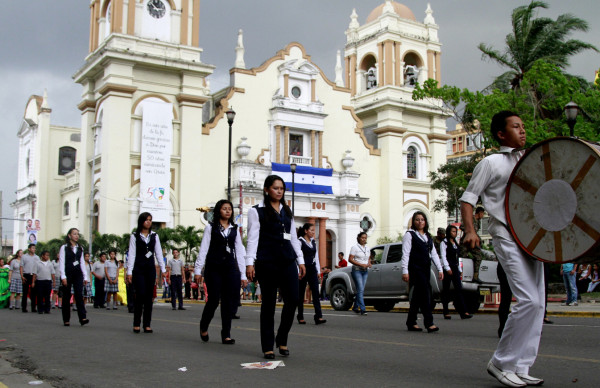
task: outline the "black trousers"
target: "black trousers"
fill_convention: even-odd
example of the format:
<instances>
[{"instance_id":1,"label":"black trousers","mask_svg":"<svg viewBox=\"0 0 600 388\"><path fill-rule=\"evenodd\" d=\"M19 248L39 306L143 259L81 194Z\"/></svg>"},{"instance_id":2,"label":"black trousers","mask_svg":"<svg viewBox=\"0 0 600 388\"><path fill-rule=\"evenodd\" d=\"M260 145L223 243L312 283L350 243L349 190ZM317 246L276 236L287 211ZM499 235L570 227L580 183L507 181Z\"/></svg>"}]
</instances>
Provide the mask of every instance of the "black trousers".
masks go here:
<instances>
[{"instance_id":1,"label":"black trousers","mask_svg":"<svg viewBox=\"0 0 600 388\"><path fill-rule=\"evenodd\" d=\"M103 277L102 279L95 277L94 280L95 293L94 300L94 307L104 307L105 303L105 293L104 288L105 284L105 280Z\"/></svg>"},{"instance_id":2,"label":"black trousers","mask_svg":"<svg viewBox=\"0 0 600 388\"><path fill-rule=\"evenodd\" d=\"M458 265L451 265L450 268L452 272L452 276L445 272L443 280L443 287L442 298L443 312L444 316L449 314L449 310L448 306L452 295L452 299L456 310L462 317L467 312L462 291L462 283L460 277L460 273ZM454 286L454 290L453 293L450 289L451 282Z\"/></svg>"},{"instance_id":3,"label":"black trousers","mask_svg":"<svg viewBox=\"0 0 600 388\"><path fill-rule=\"evenodd\" d=\"M430 275L429 269L413 269L409 268L409 285L412 290L412 297L410 301L410 305L406 323L407 327L415 326L417 322L417 314L420 309L423 315L425 328L433 325L433 318L430 303L431 298Z\"/></svg>"},{"instance_id":4,"label":"black trousers","mask_svg":"<svg viewBox=\"0 0 600 388\"><path fill-rule=\"evenodd\" d=\"M191 281L187 281L184 283L185 293L185 298L190 299L191 299Z\"/></svg>"},{"instance_id":5,"label":"black trousers","mask_svg":"<svg viewBox=\"0 0 600 388\"><path fill-rule=\"evenodd\" d=\"M222 323L221 335L221 339L230 338L232 316L234 315L234 308L237 308L239 301L239 294L241 279L241 275L236 263L232 261L227 263L207 263L204 272L204 279L207 289L208 297L202 315L200 323L200 330L206 333L220 301L221 305L221 325Z\"/></svg>"},{"instance_id":6,"label":"black trousers","mask_svg":"<svg viewBox=\"0 0 600 388\"><path fill-rule=\"evenodd\" d=\"M171 275L170 277L171 299L171 303L173 308L177 307L176 306L176 297L179 304L179 307L183 307L182 280L182 275Z\"/></svg>"},{"instance_id":7,"label":"black trousers","mask_svg":"<svg viewBox=\"0 0 600 388\"><path fill-rule=\"evenodd\" d=\"M62 312L63 322L69 322L71 311L70 307L71 291L71 287L73 287L75 303L76 304L79 321L86 319L86 310L83 295L83 274L79 271L74 271L74 274L67 274L67 285L63 287Z\"/></svg>"},{"instance_id":8,"label":"black trousers","mask_svg":"<svg viewBox=\"0 0 600 388\"><path fill-rule=\"evenodd\" d=\"M498 264L497 269L497 275L499 280L501 293L501 299L500 304L498 310L499 323L498 336L501 337L504 327L510 313L510 307L512 299L512 292L509 284L507 278L506 274L499 262Z\"/></svg>"},{"instance_id":9,"label":"black trousers","mask_svg":"<svg viewBox=\"0 0 600 388\"><path fill-rule=\"evenodd\" d=\"M255 264L255 272L261 288L262 300L260 318L260 328L262 352L273 351L274 342L277 346L287 346L288 335L293 323L295 310L299 299L298 290L298 268L295 261L291 261L283 262L284 258L277 258L280 260L264 260L258 259ZM283 301L283 306L280 323L276 337L274 334L274 319L278 287L280 290Z\"/></svg>"},{"instance_id":10,"label":"black trousers","mask_svg":"<svg viewBox=\"0 0 600 388\"><path fill-rule=\"evenodd\" d=\"M37 294L35 286L30 288L33 280L33 274L22 274L25 279L23 282L22 295L22 311L27 312L27 303L28 295L31 300L31 305L32 311L36 311L37 301L37 297L36 299Z\"/></svg>"},{"instance_id":11,"label":"black trousers","mask_svg":"<svg viewBox=\"0 0 600 388\"><path fill-rule=\"evenodd\" d=\"M303 312L304 300L304 293L307 285L307 283L311 290L313 305L315 310L314 319L317 320L322 318L322 314L320 301L319 294L319 283L318 274L313 264L308 264L306 274L302 279L299 280L299 290L298 309L297 320L304 320Z\"/></svg>"},{"instance_id":12,"label":"black trousers","mask_svg":"<svg viewBox=\"0 0 600 388\"><path fill-rule=\"evenodd\" d=\"M139 327L142 322L142 313L143 315L143 328L150 327L152 314L154 290L154 287L156 283L156 270L154 266L138 269L134 268L132 275L132 280L135 292L134 313L133 327Z\"/></svg>"},{"instance_id":13,"label":"black trousers","mask_svg":"<svg viewBox=\"0 0 600 388\"><path fill-rule=\"evenodd\" d=\"M126 290L127 304L128 310L131 314L132 313L134 312L135 302L134 304L135 299L134 286L131 284L126 284Z\"/></svg>"},{"instance_id":14,"label":"black trousers","mask_svg":"<svg viewBox=\"0 0 600 388\"><path fill-rule=\"evenodd\" d=\"M36 280L37 297L37 301L38 313L50 313L51 302L52 280Z\"/></svg>"}]
</instances>

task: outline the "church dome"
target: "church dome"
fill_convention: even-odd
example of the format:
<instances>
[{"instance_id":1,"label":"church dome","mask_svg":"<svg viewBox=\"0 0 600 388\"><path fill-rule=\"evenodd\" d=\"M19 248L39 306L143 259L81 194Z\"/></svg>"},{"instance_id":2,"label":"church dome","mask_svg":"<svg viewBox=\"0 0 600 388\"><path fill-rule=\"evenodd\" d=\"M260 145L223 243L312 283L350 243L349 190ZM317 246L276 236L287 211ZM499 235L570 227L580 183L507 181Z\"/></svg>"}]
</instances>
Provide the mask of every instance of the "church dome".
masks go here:
<instances>
[{"instance_id":1,"label":"church dome","mask_svg":"<svg viewBox=\"0 0 600 388\"><path fill-rule=\"evenodd\" d=\"M416 22L416 19L412 11L406 6L398 2L392 1L391 3L394 9L394 11L398 16L402 18L411 20ZM365 23L369 23L375 20L383 14L383 10L386 4L385 3L378 6L369 14Z\"/></svg>"}]
</instances>

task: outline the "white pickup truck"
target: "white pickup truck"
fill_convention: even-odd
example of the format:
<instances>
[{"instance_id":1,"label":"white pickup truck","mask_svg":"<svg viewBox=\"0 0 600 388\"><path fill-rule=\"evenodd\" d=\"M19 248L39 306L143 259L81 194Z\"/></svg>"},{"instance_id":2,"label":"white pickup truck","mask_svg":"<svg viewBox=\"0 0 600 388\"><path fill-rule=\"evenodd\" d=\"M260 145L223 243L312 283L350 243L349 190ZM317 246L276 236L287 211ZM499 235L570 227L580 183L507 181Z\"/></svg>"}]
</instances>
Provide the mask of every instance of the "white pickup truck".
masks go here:
<instances>
[{"instance_id":1,"label":"white pickup truck","mask_svg":"<svg viewBox=\"0 0 600 388\"><path fill-rule=\"evenodd\" d=\"M391 310L397 302L409 300L409 288L407 283L402 280L401 260L402 256L402 243L397 243L374 246L371 250L372 264L365 287L364 298L366 305L372 305L377 311L386 312ZM479 276L482 283L473 282L473 260L461 257L460 262L462 270L463 295L469 312L473 313L477 312L485 295L500 291L496 270L498 262L491 260L483 260L480 266ZM345 311L351 307L356 293L356 288L351 273L351 266L334 270L329 274L326 285L326 291L334 310ZM437 279L437 270L432 262L431 275L431 284L433 300L433 305L441 300L442 282Z\"/></svg>"}]
</instances>

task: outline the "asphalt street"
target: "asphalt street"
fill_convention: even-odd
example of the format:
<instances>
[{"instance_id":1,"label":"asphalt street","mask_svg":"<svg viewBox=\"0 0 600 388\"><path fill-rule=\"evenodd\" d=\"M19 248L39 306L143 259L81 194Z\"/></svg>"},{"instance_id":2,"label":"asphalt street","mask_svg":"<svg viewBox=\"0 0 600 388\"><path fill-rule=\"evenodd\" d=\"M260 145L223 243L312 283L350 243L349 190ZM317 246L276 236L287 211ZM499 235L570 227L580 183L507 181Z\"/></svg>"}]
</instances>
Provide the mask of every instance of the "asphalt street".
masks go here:
<instances>
[{"instance_id":1,"label":"asphalt street","mask_svg":"<svg viewBox=\"0 0 600 388\"><path fill-rule=\"evenodd\" d=\"M0 381L7 387L29 386L27 382L36 380L55 387L163 387L200 385L223 386L256 386L403 387L494 387L501 386L484 370L497 344L497 315L479 313L474 319L461 321L455 314L452 320L443 320L441 315L435 315L436 324L442 329L436 333L412 333L405 329L405 312L371 313L363 317L350 312L324 311L326 324L317 326L312 323L312 310L306 309L307 326L294 323L289 340L290 357L276 357L286 365L274 370L243 370L240 363L262 361L259 334L259 304L245 305L238 310L242 319L233 321L232 337L238 342L234 345L223 345L220 341L220 319L218 310L209 331L210 340L207 344L200 341L198 324L204 304L187 305L188 311L171 311L170 304L156 303L153 317L153 334L133 334L132 329L132 315L123 307L116 311L88 309L91 322L88 326L80 327L74 315L71 327L63 327L59 310L53 310L51 315L25 314L18 311L0 310ZM553 317L554 325L545 325L538 358L530 374L545 379L545 387L597 387L600 362L600 322L597 318Z\"/></svg>"}]
</instances>

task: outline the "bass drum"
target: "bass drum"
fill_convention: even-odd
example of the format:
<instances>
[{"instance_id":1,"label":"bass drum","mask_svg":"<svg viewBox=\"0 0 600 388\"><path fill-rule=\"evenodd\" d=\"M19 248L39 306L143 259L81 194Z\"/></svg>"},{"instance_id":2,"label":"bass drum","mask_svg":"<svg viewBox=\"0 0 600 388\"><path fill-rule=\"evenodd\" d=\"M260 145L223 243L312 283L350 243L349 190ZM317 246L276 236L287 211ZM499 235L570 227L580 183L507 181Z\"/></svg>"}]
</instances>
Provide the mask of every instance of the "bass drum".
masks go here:
<instances>
[{"instance_id":1,"label":"bass drum","mask_svg":"<svg viewBox=\"0 0 600 388\"><path fill-rule=\"evenodd\" d=\"M555 263L576 262L580 263L598 260L600 252L600 145L574 138L559 137L543 141L530 148L515 166L508 183L505 202L506 215L510 230L516 241L525 252L541 261Z\"/></svg>"}]
</instances>

